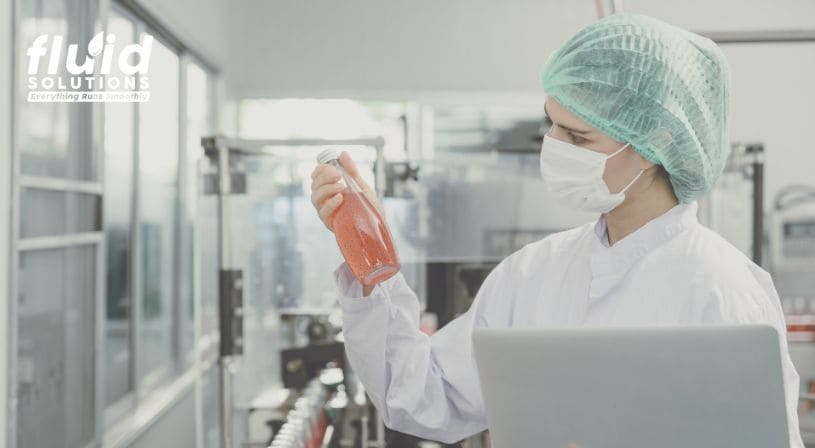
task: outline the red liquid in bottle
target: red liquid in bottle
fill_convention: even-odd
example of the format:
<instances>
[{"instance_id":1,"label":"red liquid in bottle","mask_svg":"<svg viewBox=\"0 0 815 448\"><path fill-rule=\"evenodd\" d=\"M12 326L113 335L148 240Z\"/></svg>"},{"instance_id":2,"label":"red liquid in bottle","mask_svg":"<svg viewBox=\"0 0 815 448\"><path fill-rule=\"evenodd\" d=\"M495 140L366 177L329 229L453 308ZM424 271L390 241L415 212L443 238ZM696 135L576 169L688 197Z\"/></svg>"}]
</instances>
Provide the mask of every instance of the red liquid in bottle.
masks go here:
<instances>
[{"instance_id":1,"label":"red liquid in bottle","mask_svg":"<svg viewBox=\"0 0 815 448\"><path fill-rule=\"evenodd\" d=\"M391 277L399 271L400 265L390 232L376 209L362 193L344 190L341 204L332 216L332 226L341 251L352 272L361 284L368 286L374 285Z\"/></svg>"}]
</instances>

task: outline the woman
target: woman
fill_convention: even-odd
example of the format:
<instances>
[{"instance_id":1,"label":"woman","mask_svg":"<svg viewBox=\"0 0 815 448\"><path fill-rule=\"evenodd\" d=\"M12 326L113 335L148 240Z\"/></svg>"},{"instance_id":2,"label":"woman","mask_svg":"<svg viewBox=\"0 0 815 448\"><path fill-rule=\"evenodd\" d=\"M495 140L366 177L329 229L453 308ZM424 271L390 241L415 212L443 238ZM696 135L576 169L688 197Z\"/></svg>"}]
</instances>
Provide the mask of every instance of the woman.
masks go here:
<instances>
[{"instance_id":1,"label":"woman","mask_svg":"<svg viewBox=\"0 0 815 448\"><path fill-rule=\"evenodd\" d=\"M618 13L581 30L549 58L541 79L548 98L544 105L553 125L542 144L541 172L550 189L571 206L601 214L597 221L529 244L502 261L486 278L469 310L429 338L419 331L419 302L400 273L372 288L363 288L344 263L335 271L343 313L346 348L350 362L389 428L449 443L486 429L487 423L471 346L471 334L476 327L555 327L759 323L774 325L780 336L791 447L803 448L796 413L799 377L788 355L784 317L770 276L717 234L698 223L696 199L708 192L724 168L728 152L729 68L721 50L710 40L645 16ZM321 165L313 171L312 200L326 226L331 227L328 218L340 203L338 171ZM347 152L340 161L366 190L369 198L379 207L373 192L364 184Z\"/></svg>"}]
</instances>

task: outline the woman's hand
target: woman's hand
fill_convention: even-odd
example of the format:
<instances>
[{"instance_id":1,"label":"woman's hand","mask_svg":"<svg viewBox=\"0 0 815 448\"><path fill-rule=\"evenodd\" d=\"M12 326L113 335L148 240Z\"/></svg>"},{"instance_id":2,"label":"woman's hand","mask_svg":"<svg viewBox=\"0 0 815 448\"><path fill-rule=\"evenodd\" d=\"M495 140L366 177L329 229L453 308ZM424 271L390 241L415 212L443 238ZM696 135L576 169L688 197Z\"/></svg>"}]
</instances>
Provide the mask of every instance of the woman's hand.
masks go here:
<instances>
[{"instance_id":1,"label":"woman's hand","mask_svg":"<svg viewBox=\"0 0 815 448\"><path fill-rule=\"evenodd\" d=\"M331 216L342 202L342 191L346 188L339 170L329 164L318 164L311 174L312 181L311 190L311 200L325 226L333 232ZM377 210L380 215L384 220L384 210L379 202L375 192L362 178L356 165L351 158L347 151L343 151L340 156L340 163L349 175L360 187L368 200Z\"/></svg>"},{"instance_id":2,"label":"woman's hand","mask_svg":"<svg viewBox=\"0 0 815 448\"><path fill-rule=\"evenodd\" d=\"M325 226L333 232L331 216L342 202L342 192L347 186L341 181L342 177L340 171L333 166L326 164L319 164L312 172L311 200ZM347 152L343 151L340 156L340 163L349 175L359 185L366 197L374 206L384 221L384 210L378 200L374 191L361 177L357 167ZM363 296L368 297L373 290L373 286L363 286Z\"/></svg>"}]
</instances>

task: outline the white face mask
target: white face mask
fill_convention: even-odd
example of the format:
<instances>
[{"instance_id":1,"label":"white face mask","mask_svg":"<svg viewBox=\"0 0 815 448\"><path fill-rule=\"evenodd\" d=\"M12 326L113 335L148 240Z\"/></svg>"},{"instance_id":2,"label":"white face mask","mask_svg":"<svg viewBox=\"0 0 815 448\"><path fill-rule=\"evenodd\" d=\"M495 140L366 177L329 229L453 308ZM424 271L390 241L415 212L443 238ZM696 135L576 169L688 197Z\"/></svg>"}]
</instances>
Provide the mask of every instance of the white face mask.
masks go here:
<instances>
[{"instance_id":1,"label":"white face mask","mask_svg":"<svg viewBox=\"0 0 815 448\"><path fill-rule=\"evenodd\" d=\"M542 176L549 189L568 205L574 208L589 212L607 213L615 208L624 201L626 192L642 174L645 170L640 170L636 177L624 188L619 193L611 193L603 178L606 161L620 153L630 145L627 144L608 156L604 154L561 141L551 137L547 133L543 140L540 162L540 168Z\"/></svg>"}]
</instances>

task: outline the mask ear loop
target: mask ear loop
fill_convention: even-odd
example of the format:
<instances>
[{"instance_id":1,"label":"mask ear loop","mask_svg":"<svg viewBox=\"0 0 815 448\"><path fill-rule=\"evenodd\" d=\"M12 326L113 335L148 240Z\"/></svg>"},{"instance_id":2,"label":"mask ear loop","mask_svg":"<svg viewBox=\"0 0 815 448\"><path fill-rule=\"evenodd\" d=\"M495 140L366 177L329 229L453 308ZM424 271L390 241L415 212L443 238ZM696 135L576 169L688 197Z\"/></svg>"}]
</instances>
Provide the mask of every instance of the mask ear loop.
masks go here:
<instances>
[{"instance_id":1,"label":"mask ear loop","mask_svg":"<svg viewBox=\"0 0 815 448\"><path fill-rule=\"evenodd\" d=\"M627 143L619 149L613 153L607 156L607 159L609 159L617 155L630 146L630 143Z\"/></svg>"},{"instance_id":2,"label":"mask ear loop","mask_svg":"<svg viewBox=\"0 0 815 448\"><path fill-rule=\"evenodd\" d=\"M619 192L615 194L624 194L641 176L644 173L645 169L641 169L639 173ZM607 155L607 160L617 155L630 146L630 143L626 143L626 144L616 151L608 156Z\"/></svg>"},{"instance_id":3,"label":"mask ear loop","mask_svg":"<svg viewBox=\"0 0 815 448\"><path fill-rule=\"evenodd\" d=\"M624 194L641 176L644 173L645 169L641 169L639 173L618 193L616 194Z\"/></svg>"}]
</instances>

